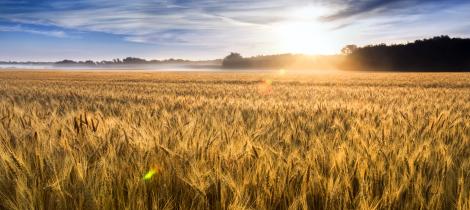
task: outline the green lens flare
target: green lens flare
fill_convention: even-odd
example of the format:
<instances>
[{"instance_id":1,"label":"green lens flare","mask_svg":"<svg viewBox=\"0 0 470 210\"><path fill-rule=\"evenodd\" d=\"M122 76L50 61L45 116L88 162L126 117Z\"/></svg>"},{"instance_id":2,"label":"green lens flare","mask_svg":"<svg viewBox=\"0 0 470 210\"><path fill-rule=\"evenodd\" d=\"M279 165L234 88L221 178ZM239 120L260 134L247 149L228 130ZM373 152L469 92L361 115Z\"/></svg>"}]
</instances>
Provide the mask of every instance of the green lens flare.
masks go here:
<instances>
[{"instance_id":1,"label":"green lens flare","mask_svg":"<svg viewBox=\"0 0 470 210\"><path fill-rule=\"evenodd\" d=\"M157 172L156 169L152 169L146 173L143 178L145 180L150 180L156 173Z\"/></svg>"}]
</instances>

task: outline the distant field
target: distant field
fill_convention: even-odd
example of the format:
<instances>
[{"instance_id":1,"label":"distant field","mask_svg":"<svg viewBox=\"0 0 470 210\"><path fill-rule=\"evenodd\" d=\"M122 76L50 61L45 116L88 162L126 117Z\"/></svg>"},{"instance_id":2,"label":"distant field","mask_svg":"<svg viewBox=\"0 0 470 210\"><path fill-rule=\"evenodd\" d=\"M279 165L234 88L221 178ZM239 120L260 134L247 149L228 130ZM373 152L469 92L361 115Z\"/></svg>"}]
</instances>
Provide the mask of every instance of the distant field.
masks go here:
<instances>
[{"instance_id":1,"label":"distant field","mask_svg":"<svg viewBox=\"0 0 470 210\"><path fill-rule=\"evenodd\" d=\"M255 73L245 72L154 73L14 72L0 72L0 209L289 209L470 209L470 73L332 73L318 74L274 72Z\"/></svg>"}]
</instances>

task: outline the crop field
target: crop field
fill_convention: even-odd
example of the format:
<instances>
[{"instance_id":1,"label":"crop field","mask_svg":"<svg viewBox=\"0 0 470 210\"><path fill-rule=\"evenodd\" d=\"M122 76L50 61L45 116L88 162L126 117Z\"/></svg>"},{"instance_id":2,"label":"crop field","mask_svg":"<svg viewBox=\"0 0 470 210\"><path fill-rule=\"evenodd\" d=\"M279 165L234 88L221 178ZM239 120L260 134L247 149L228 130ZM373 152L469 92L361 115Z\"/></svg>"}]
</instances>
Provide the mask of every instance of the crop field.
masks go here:
<instances>
[{"instance_id":1,"label":"crop field","mask_svg":"<svg viewBox=\"0 0 470 210\"><path fill-rule=\"evenodd\" d=\"M470 73L342 73L240 72L54 72L2 71L0 75L0 209L286 209L470 209Z\"/></svg>"}]
</instances>

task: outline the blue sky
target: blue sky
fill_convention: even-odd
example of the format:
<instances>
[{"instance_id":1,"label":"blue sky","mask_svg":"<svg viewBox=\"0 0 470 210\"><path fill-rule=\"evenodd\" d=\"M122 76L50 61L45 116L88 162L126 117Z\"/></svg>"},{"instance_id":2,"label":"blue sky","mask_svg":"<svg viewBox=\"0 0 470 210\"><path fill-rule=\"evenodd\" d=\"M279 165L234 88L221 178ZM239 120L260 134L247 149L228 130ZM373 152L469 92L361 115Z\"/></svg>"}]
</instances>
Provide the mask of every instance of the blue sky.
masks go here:
<instances>
[{"instance_id":1,"label":"blue sky","mask_svg":"<svg viewBox=\"0 0 470 210\"><path fill-rule=\"evenodd\" d=\"M198 1L176 0L0 0L0 60L37 61L54 61L64 59L83 60L87 59L98 60L135 56L150 59L176 58L197 59L209 59L220 58L232 51L240 52L244 55L272 54L279 53L335 54L346 44L400 43L443 34L460 37L470 37L470 1L466 0L290 0L237 0L202 0Z\"/></svg>"}]
</instances>

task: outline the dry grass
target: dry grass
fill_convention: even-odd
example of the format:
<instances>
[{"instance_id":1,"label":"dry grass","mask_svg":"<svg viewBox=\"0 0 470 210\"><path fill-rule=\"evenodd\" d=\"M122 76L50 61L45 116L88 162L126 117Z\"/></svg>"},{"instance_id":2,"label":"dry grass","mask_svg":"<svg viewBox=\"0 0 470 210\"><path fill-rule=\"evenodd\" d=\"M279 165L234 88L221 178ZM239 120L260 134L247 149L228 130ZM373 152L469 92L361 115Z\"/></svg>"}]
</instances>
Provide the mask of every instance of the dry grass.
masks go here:
<instances>
[{"instance_id":1,"label":"dry grass","mask_svg":"<svg viewBox=\"0 0 470 210\"><path fill-rule=\"evenodd\" d=\"M278 75L274 73L120 73L0 72L0 209L463 209L470 209L470 74L412 74L372 73Z\"/></svg>"}]
</instances>

